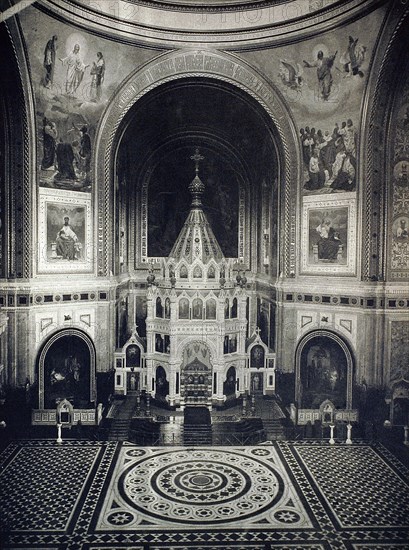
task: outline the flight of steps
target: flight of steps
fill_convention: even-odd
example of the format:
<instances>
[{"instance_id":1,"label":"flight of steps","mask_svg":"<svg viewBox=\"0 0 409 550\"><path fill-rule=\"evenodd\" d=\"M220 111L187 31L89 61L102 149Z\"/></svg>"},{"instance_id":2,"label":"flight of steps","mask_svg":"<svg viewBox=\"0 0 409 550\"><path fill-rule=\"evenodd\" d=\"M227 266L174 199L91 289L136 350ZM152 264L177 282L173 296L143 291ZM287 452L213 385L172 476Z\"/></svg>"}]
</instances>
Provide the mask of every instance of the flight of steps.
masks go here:
<instances>
[{"instance_id":1,"label":"flight of steps","mask_svg":"<svg viewBox=\"0 0 409 550\"><path fill-rule=\"evenodd\" d=\"M206 407L187 407L184 412L183 439L184 445L190 446L211 445L212 443L212 429L210 413Z\"/></svg>"},{"instance_id":2,"label":"flight of steps","mask_svg":"<svg viewBox=\"0 0 409 550\"><path fill-rule=\"evenodd\" d=\"M285 431L283 425L282 419L278 418L272 419L263 419L263 427L266 434L266 438L269 440L285 440Z\"/></svg>"},{"instance_id":3,"label":"flight of steps","mask_svg":"<svg viewBox=\"0 0 409 550\"><path fill-rule=\"evenodd\" d=\"M122 402L120 406L116 408L115 417L110 420L110 424L108 436L108 440L115 441L126 441L129 437L129 431L133 414L136 407L136 394L134 395L128 395L126 399Z\"/></svg>"},{"instance_id":4,"label":"flight of steps","mask_svg":"<svg viewBox=\"0 0 409 550\"><path fill-rule=\"evenodd\" d=\"M212 425L185 425L183 431L183 441L184 445L189 446L199 446L204 445L204 446L212 444Z\"/></svg>"},{"instance_id":5,"label":"flight of steps","mask_svg":"<svg viewBox=\"0 0 409 550\"><path fill-rule=\"evenodd\" d=\"M108 436L108 440L113 441L124 441L128 439L128 436L130 427L131 419L124 419L116 418L112 419Z\"/></svg>"}]
</instances>

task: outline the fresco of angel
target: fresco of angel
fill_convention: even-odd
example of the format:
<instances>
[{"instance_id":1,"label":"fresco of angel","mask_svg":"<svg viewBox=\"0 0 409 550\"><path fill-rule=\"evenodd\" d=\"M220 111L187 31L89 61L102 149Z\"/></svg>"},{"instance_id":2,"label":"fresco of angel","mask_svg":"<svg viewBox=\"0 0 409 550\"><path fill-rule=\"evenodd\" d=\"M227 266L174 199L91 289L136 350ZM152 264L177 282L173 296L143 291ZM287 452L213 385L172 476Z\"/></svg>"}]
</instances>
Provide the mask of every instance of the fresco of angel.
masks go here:
<instances>
[{"instance_id":1,"label":"fresco of angel","mask_svg":"<svg viewBox=\"0 0 409 550\"><path fill-rule=\"evenodd\" d=\"M303 71L302 66L298 63L291 62L284 60L280 60L280 64L279 75L285 85L294 90L297 90L301 88L303 81L302 75Z\"/></svg>"},{"instance_id":2,"label":"fresco of angel","mask_svg":"<svg viewBox=\"0 0 409 550\"><path fill-rule=\"evenodd\" d=\"M358 44L359 38L354 39L352 36L349 36L349 40L347 48L340 58L340 62L343 68L343 70L346 74L343 76L353 76L358 75L363 78L364 74L361 69L361 66L364 62L367 49L365 45Z\"/></svg>"}]
</instances>

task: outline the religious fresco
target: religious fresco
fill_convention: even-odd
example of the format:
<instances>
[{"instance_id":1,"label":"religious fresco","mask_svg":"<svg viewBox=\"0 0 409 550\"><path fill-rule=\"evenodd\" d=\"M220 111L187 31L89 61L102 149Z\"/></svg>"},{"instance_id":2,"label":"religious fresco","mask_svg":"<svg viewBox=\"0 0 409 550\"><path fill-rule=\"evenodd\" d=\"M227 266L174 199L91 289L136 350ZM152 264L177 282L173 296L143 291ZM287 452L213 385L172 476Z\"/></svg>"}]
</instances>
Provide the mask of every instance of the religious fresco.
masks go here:
<instances>
[{"instance_id":1,"label":"religious fresco","mask_svg":"<svg viewBox=\"0 0 409 550\"><path fill-rule=\"evenodd\" d=\"M311 263L327 262L346 263L347 233L348 225L347 208L334 208L330 209L311 209L309 212L310 260Z\"/></svg>"},{"instance_id":2,"label":"religious fresco","mask_svg":"<svg viewBox=\"0 0 409 550\"><path fill-rule=\"evenodd\" d=\"M90 400L90 353L87 344L80 338L76 336L63 336L55 341L50 347L44 359L44 363L43 367L44 371L43 381L44 385L44 404L45 408L55 408L59 401L66 399L76 408L88 408Z\"/></svg>"},{"instance_id":3,"label":"religious fresco","mask_svg":"<svg viewBox=\"0 0 409 550\"><path fill-rule=\"evenodd\" d=\"M355 270L356 258L356 241L355 237L356 225L356 199L353 193L333 196L323 200L323 197L308 197L303 207L302 224L301 268L303 272L315 273L340 274L353 274Z\"/></svg>"},{"instance_id":4,"label":"religious fresco","mask_svg":"<svg viewBox=\"0 0 409 550\"><path fill-rule=\"evenodd\" d=\"M309 341L305 346L301 355L301 367L300 372L301 384L300 407L307 409L318 409L325 400L329 400L334 404L336 408L345 408L347 396L347 381L348 377L347 368L347 360L344 352L336 342L326 337L318 337Z\"/></svg>"},{"instance_id":5,"label":"religious fresco","mask_svg":"<svg viewBox=\"0 0 409 550\"><path fill-rule=\"evenodd\" d=\"M26 43L36 104L36 120L38 136L37 145L37 161L40 186L52 188L90 192L92 188L92 166L96 128L106 105L124 78L139 65L156 54L149 51L120 45L76 29L50 18L33 7L28 7L19 14Z\"/></svg>"},{"instance_id":6,"label":"religious fresco","mask_svg":"<svg viewBox=\"0 0 409 550\"><path fill-rule=\"evenodd\" d=\"M409 365L408 361L409 353L409 321L392 321L390 329L390 367L389 380L391 385L403 379L409 381Z\"/></svg>"},{"instance_id":7,"label":"religious fresco","mask_svg":"<svg viewBox=\"0 0 409 550\"><path fill-rule=\"evenodd\" d=\"M303 175L301 188L304 195L316 195L355 191L357 186L356 176L357 168L357 151L359 144L359 129L361 114L361 104L369 70L371 58L384 15L384 11L382 7L362 19L309 40L305 40L292 45L272 49L265 52L242 54L246 58L261 69L281 91L294 117L299 133L299 141L303 157Z\"/></svg>"},{"instance_id":8,"label":"religious fresco","mask_svg":"<svg viewBox=\"0 0 409 550\"><path fill-rule=\"evenodd\" d=\"M87 271L91 269L93 254L92 236L91 199L82 193L71 193L67 195L65 191L46 189L41 189L39 197L39 217L38 232L39 272Z\"/></svg>"},{"instance_id":9,"label":"religious fresco","mask_svg":"<svg viewBox=\"0 0 409 550\"><path fill-rule=\"evenodd\" d=\"M393 280L407 280L409 276L409 183L408 175L409 167L409 79L406 79L403 90L398 96L398 100L394 114L392 140L391 184L392 198L390 209L391 214L390 223L390 275Z\"/></svg>"}]
</instances>

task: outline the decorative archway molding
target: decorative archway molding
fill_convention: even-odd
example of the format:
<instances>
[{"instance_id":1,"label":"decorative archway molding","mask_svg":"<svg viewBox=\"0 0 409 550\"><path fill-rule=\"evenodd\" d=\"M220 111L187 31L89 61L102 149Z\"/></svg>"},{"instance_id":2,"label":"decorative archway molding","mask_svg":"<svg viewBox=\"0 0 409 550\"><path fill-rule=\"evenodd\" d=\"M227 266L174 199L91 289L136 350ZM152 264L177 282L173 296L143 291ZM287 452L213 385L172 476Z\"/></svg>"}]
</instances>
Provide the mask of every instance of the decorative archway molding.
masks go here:
<instances>
[{"instance_id":1,"label":"decorative archway molding","mask_svg":"<svg viewBox=\"0 0 409 550\"><path fill-rule=\"evenodd\" d=\"M298 404L300 403L301 391L301 359L302 353L306 345L312 340L318 337L322 337L327 338L337 343L345 354L347 365L347 382L346 409L352 409L352 393L354 370L354 359L350 348L346 341L342 337L335 333L327 330L315 330L303 336L299 342L296 349L295 364L295 399Z\"/></svg>"},{"instance_id":2,"label":"decorative archway molding","mask_svg":"<svg viewBox=\"0 0 409 550\"><path fill-rule=\"evenodd\" d=\"M96 354L94 345L92 339L84 332L78 329L70 328L62 329L50 336L48 338L38 354L38 365L39 399L39 409L44 409L44 377L45 359L49 350L54 343L60 339L68 336L77 337L84 341L89 351L90 363L90 402L94 402L96 399Z\"/></svg>"},{"instance_id":3,"label":"decorative archway molding","mask_svg":"<svg viewBox=\"0 0 409 550\"><path fill-rule=\"evenodd\" d=\"M175 362L180 365L183 360L184 353L187 347L196 344L200 346L205 346L209 353L209 361L212 366L214 366L214 358L217 357L217 353L216 346L209 339L205 341L200 339L196 336L189 336L179 343L176 352L176 357Z\"/></svg>"},{"instance_id":4,"label":"decorative archway molding","mask_svg":"<svg viewBox=\"0 0 409 550\"><path fill-rule=\"evenodd\" d=\"M277 131L279 142L278 154L280 166L279 179L280 183L281 225L284 229L280 240L283 244L280 263L282 267L280 271L287 275L295 274L296 252L296 231L298 184L302 163L296 125L281 94L267 78L235 55L217 52L205 52L198 50L187 50L162 54L132 73L115 94L102 117L96 133L95 151L96 213L97 238L96 242L97 272L98 276L108 276L113 265L112 248L111 244L114 233L114 216L112 207L115 158L122 131L121 124L132 107L140 98L158 86L174 80L186 78L210 78L224 81L243 91L256 100L271 119Z\"/></svg>"}]
</instances>

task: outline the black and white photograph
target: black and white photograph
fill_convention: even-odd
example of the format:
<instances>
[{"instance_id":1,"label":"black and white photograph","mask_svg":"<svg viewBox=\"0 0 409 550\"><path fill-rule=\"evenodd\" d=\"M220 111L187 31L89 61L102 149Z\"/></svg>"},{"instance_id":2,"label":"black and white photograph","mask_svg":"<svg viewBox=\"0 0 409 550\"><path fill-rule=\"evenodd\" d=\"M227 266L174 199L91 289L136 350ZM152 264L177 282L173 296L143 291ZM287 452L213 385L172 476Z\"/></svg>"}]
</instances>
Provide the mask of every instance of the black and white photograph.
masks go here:
<instances>
[{"instance_id":1,"label":"black and white photograph","mask_svg":"<svg viewBox=\"0 0 409 550\"><path fill-rule=\"evenodd\" d=\"M0 549L13 550L406 550L409 542L409 0L0 0Z\"/></svg>"}]
</instances>

